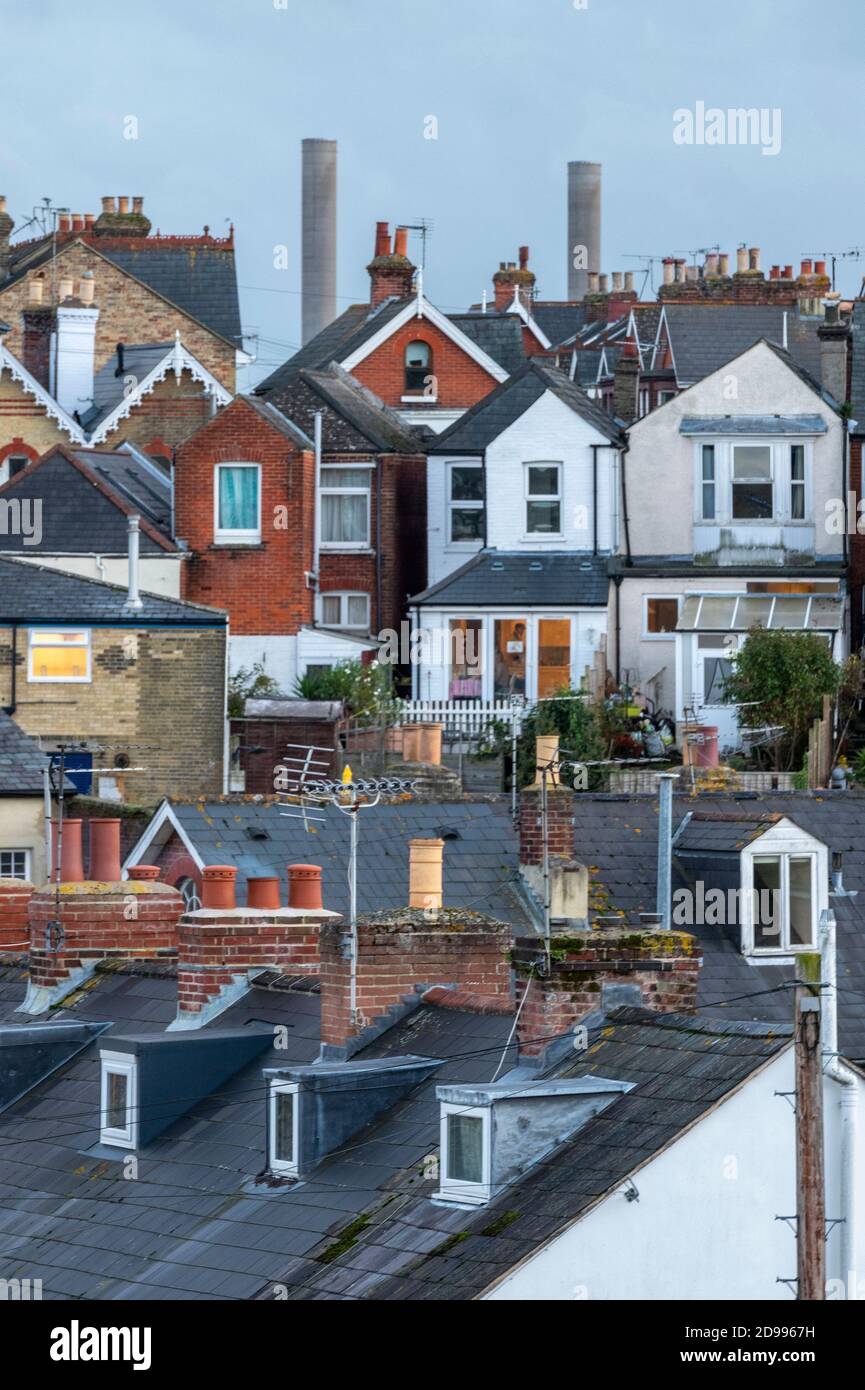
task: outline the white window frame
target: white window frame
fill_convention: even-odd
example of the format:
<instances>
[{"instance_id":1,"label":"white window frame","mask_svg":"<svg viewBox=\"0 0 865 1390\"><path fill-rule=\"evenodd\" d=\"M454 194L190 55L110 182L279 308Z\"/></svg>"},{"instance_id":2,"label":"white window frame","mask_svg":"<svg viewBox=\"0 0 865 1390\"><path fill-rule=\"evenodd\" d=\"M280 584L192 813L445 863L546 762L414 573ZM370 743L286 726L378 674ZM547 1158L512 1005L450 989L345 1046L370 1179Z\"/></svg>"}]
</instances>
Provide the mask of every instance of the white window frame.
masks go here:
<instances>
[{"instance_id":1,"label":"white window frame","mask_svg":"<svg viewBox=\"0 0 865 1390\"><path fill-rule=\"evenodd\" d=\"M483 535L477 539L453 539L453 511L458 510L467 510L478 511L483 516L487 500L483 496L477 501L465 501L455 500L453 496L453 477L455 469L473 469L479 472L483 483L483 465L480 461L468 460L453 460L446 465L447 548L473 550L484 545Z\"/></svg>"},{"instance_id":2,"label":"white window frame","mask_svg":"<svg viewBox=\"0 0 865 1390\"><path fill-rule=\"evenodd\" d=\"M22 877L26 882L30 880L31 857L31 851L27 848L11 846L5 846L0 845L0 877ZM23 855L25 868L23 875L17 875L14 872L8 875L4 874L2 866L2 856L8 854L13 855Z\"/></svg>"},{"instance_id":3,"label":"white window frame","mask_svg":"<svg viewBox=\"0 0 865 1390\"><path fill-rule=\"evenodd\" d=\"M299 1176L299 1154L300 1112L301 1108L299 1083L276 1080L271 1080L268 1101L269 1110L268 1123L268 1159L270 1171L276 1174L295 1177ZM276 1122L276 1097L281 1094L289 1094L293 1097L292 1160L277 1158L275 1150Z\"/></svg>"},{"instance_id":4,"label":"white window frame","mask_svg":"<svg viewBox=\"0 0 865 1390\"><path fill-rule=\"evenodd\" d=\"M352 552L369 551L371 543L371 515L372 471L375 465L345 461L321 466L319 490L321 503L325 496L349 496L364 495L366 499L365 540L360 541L341 542L324 540L323 535L323 520L320 550L331 552ZM333 487L326 486L326 478L336 470L367 471L367 481L364 488L341 485ZM323 505L320 509L323 518Z\"/></svg>"},{"instance_id":5,"label":"white window frame","mask_svg":"<svg viewBox=\"0 0 865 1390\"><path fill-rule=\"evenodd\" d=\"M649 601L666 600L675 601L677 605L677 614L681 614L682 600L682 595L674 593L653 593L643 594L643 608L642 639L650 641L665 641L674 640L677 634L675 629L669 632L653 632L648 629L648 609Z\"/></svg>"},{"instance_id":6,"label":"white window frame","mask_svg":"<svg viewBox=\"0 0 865 1390\"><path fill-rule=\"evenodd\" d=\"M812 437L760 436L695 437L694 463L695 495L694 513L696 524L713 527L814 527L813 502L813 441ZM773 515L766 518L733 518L733 469L735 448L762 447L770 450L773 497ZM804 465L804 517L792 518L792 449L794 445L802 445ZM703 450L706 446L714 449L714 483L715 517L705 517L703 510Z\"/></svg>"},{"instance_id":7,"label":"white window frame","mask_svg":"<svg viewBox=\"0 0 865 1390\"><path fill-rule=\"evenodd\" d=\"M362 633L369 633L371 612L370 595L365 591L336 591L326 590L319 593L319 619L321 626L326 627L331 630ZM349 599L365 599L366 609L366 621L362 624L350 624L347 620L349 607ZM324 601L338 599L340 606L340 620L337 624L327 623L324 618Z\"/></svg>"},{"instance_id":8,"label":"white window frame","mask_svg":"<svg viewBox=\"0 0 865 1390\"><path fill-rule=\"evenodd\" d=\"M524 462L524 531L523 540L533 543L543 543L564 540L562 528L564 509L564 497L563 493L564 477L563 462L556 460L533 460ZM530 531L529 526L529 507L531 503L558 503L560 528L557 532ZM555 468L558 476L558 488L556 494L534 494L530 492L530 473L533 468Z\"/></svg>"},{"instance_id":9,"label":"white window frame","mask_svg":"<svg viewBox=\"0 0 865 1390\"><path fill-rule=\"evenodd\" d=\"M54 627L41 626L28 629L27 670L27 682L34 684L92 684L92 635L90 629L65 625L59 625ZM68 645L86 653L86 674L82 676L39 676L33 674L33 651L41 646L50 645L33 640L40 634L59 633L64 632L81 633L85 641Z\"/></svg>"},{"instance_id":10,"label":"white window frame","mask_svg":"<svg viewBox=\"0 0 865 1390\"><path fill-rule=\"evenodd\" d=\"M473 1205L483 1205L490 1200L492 1193L491 1171L492 1167L492 1108L488 1106L468 1107L442 1101L440 1110L440 1189L437 1196L444 1200ZM483 1179L479 1184L451 1178L448 1173L448 1118L453 1115L469 1118L479 1118L482 1122L482 1161Z\"/></svg>"},{"instance_id":11,"label":"white window frame","mask_svg":"<svg viewBox=\"0 0 865 1390\"><path fill-rule=\"evenodd\" d=\"M792 958L803 952L812 952L817 949L821 903L821 875L827 875L826 852L808 841L799 845L789 837L782 841L769 841L761 846L761 839L743 853L741 882L743 891L744 905L742 928L742 953L755 958ZM769 946L755 944L755 934L753 888L755 861L770 860L781 860L781 930L777 944ZM789 932L789 872L790 860L810 859L811 863L812 906L811 941L805 944L791 943Z\"/></svg>"},{"instance_id":12,"label":"white window frame","mask_svg":"<svg viewBox=\"0 0 865 1390\"><path fill-rule=\"evenodd\" d=\"M261 520L262 516L262 481L260 464L238 461L234 462L224 461L214 466L214 544L257 544L261 542L262 536ZM257 523L254 529L235 529L220 527L220 518L221 470L255 469L257 476Z\"/></svg>"},{"instance_id":13,"label":"white window frame","mask_svg":"<svg viewBox=\"0 0 865 1390\"><path fill-rule=\"evenodd\" d=\"M789 442L788 457L787 484L789 488L789 521L791 525L807 525L809 508L808 483L808 458L807 451L804 441L797 441L793 440ZM802 507L803 515L799 518L793 517L793 496L795 488L800 488L802 495ZM802 452L802 479L793 479L794 451L798 447Z\"/></svg>"},{"instance_id":14,"label":"white window frame","mask_svg":"<svg viewBox=\"0 0 865 1390\"><path fill-rule=\"evenodd\" d=\"M719 511L718 469L719 451L717 444L701 441L698 448L699 491L698 496L698 515L700 520L709 524L717 524ZM710 518L705 515L704 500L704 492L707 487L712 487L713 507L713 514ZM712 465L712 479L707 479L705 473L705 449L711 449Z\"/></svg>"},{"instance_id":15,"label":"white window frame","mask_svg":"<svg viewBox=\"0 0 865 1390\"><path fill-rule=\"evenodd\" d=\"M732 441L729 447L729 511L731 523L736 526L757 524L764 526L778 523L784 519L784 501L782 492L779 488L777 461L777 452L770 441L749 439ZM737 479L735 475L736 454L738 450L768 450L770 469L768 483L771 489L772 499L771 514L767 517L734 517L734 502L735 488L749 485L766 486L766 479L755 477Z\"/></svg>"},{"instance_id":16,"label":"white window frame","mask_svg":"<svg viewBox=\"0 0 865 1390\"><path fill-rule=\"evenodd\" d=\"M132 1149L137 1148L138 1132L137 1059L130 1054L107 1051L101 1051L100 1056L101 1065L100 1086L100 1142L108 1146ZM126 1125L122 1130L107 1126L108 1102L108 1077L113 1074L125 1076L127 1083L126 1106Z\"/></svg>"}]
</instances>

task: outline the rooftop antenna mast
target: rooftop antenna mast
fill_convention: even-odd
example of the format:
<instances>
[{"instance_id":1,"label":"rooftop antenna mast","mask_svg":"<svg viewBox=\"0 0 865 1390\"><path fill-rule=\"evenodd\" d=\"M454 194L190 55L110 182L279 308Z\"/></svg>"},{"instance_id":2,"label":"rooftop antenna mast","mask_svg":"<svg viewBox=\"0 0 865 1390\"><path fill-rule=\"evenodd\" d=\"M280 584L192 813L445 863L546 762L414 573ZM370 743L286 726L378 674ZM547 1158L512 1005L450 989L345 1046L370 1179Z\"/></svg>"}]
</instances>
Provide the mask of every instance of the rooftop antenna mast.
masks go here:
<instances>
[{"instance_id":1,"label":"rooftop antenna mast","mask_svg":"<svg viewBox=\"0 0 865 1390\"><path fill-rule=\"evenodd\" d=\"M424 218L420 218L416 224L404 224L409 231L413 231L420 234L422 246L420 264L420 269L423 273L426 268L427 239L431 236L434 229L434 222L430 219Z\"/></svg>"},{"instance_id":2,"label":"rooftop antenna mast","mask_svg":"<svg viewBox=\"0 0 865 1390\"><path fill-rule=\"evenodd\" d=\"M329 804L349 819L350 832L349 874L351 953L351 982L350 1007L352 1023L357 1023L357 862L360 811L374 809L385 795L411 795L417 785L417 779L386 777L354 780L350 766L346 766L339 781L327 775L333 750L312 746L290 744L284 765L278 769L277 790L287 798L279 804L291 808L280 812L287 818L301 819L308 833L318 833L312 826L324 823L326 810Z\"/></svg>"},{"instance_id":3,"label":"rooftop antenna mast","mask_svg":"<svg viewBox=\"0 0 865 1390\"><path fill-rule=\"evenodd\" d=\"M815 253L802 253L806 258L814 259L831 260L832 271L831 276L831 281L833 293L836 286L836 264L838 260L853 260L858 261L865 258L865 248L857 246L847 250L829 252L823 251Z\"/></svg>"},{"instance_id":4,"label":"rooftop antenna mast","mask_svg":"<svg viewBox=\"0 0 865 1390\"><path fill-rule=\"evenodd\" d=\"M643 279L638 298L642 299L648 281L650 289L654 291L653 264L663 264L665 257L644 254L626 253L623 258L639 260L643 275Z\"/></svg>"}]
</instances>

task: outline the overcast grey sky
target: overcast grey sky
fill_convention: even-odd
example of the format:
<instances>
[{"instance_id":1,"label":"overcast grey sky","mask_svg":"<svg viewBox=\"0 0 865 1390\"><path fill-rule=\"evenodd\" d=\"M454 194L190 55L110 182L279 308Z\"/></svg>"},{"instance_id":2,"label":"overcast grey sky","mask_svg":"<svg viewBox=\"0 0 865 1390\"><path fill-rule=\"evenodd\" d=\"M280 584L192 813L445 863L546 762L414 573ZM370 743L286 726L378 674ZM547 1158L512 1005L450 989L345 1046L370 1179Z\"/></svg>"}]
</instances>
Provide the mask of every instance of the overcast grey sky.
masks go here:
<instances>
[{"instance_id":1,"label":"overcast grey sky","mask_svg":"<svg viewBox=\"0 0 865 1390\"><path fill-rule=\"evenodd\" d=\"M209 222L215 236L235 221L244 329L263 334L257 378L300 343L300 142L305 135L339 139L339 308L366 297L375 221L434 221L425 289L445 310L476 302L498 264L528 242L542 298L563 298L566 291L565 167L570 158L602 161L604 270L638 268L628 254L665 255L718 243L732 254L740 241L763 248L763 264L799 262L802 254L846 250L865 240L861 183L864 0L760 0L723 4L710 0L269 0L0 0L4 63L4 125L0 185L19 224L44 194L75 211L97 211L102 194L142 194L155 229L186 234ZM701 101L708 107L780 108L783 140L776 158L753 146L676 145L672 112ZM848 294L859 288L865 262L840 261L838 287ZM288 246L288 270L274 269L274 246ZM138 140L124 139L124 117L138 118ZM424 139L424 119L438 119L438 140Z\"/></svg>"}]
</instances>

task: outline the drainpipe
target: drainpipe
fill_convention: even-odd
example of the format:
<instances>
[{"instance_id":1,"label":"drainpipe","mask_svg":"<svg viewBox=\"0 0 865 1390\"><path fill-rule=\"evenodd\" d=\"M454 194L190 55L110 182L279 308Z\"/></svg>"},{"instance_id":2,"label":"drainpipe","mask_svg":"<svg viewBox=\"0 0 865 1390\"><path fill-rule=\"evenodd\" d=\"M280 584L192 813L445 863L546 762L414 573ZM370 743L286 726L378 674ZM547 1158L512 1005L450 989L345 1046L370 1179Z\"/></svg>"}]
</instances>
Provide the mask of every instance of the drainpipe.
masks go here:
<instances>
[{"instance_id":1,"label":"drainpipe","mask_svg":"<svg viewBox=\"0 0 865 1390\"><path fill-rule=\"evenodd\" d=\"M856 1196L857 1148L857 1124L858 1114L857 1089L854 1077L842 1064L838 1055L836 923L834 911L829 909L821 913L820 928L820 942L824 1047L824 1073L841 1085L841 1169L840 1276L845 1283L856 1280L855 1272L858 1243L858 1222ZM848 1297L856 1295L848 1287Z\"/></svg>"},{"instance_id":2,"label":"drainpipe","mask_svg":"<svg viewBox=\"0 0 865 1390\"><path fill-rule=\"evenodd\" d=\"M316 411L314 417L314 455L315 459L314 470L315 477L314 490L313 543L313 574L316 597L319 589L319 576L321 525L321 499L320 495L321 481L322 435L322 411ZM318 619L317 612L314 617L314 626Z\"/></svg>"},{"instance_id":3,"label":"drainpipe","mask_svg":"<svg viewBox=\"0 0 865 1390\"><path fill-rule=\"evenodd\" d=\"M172 541L176 541L176 513L175 490L176 460L176 448L173 447L170 468L170 533Z\"/></svg>"},{"instance_id":4,"label":"drainpipe","mask_svg":"<svg viewBox=\"0 0 865 1390\"><path fill-rule=\"evenodd\" d=\"M223 795L228 795L230 791L230 768L231 760L230 737L230 720L228 704L229 700L230 668L230 624L227 620L225 628L224 692L223 722L224 726L223 749Z\"/></svg>"},{"instance_id":5,"label":"drainpipe","mask_svg":"<svg viewBox=\"0 0 865 1390\"><path fill-rule=\"evenodd\" d=\"M659 787L659 821L658 844L657 895L656 906L662 930L669 930L671 925L671 883L673 782L677 779L674 773L662 773L657 775Z\"/></svg>"},{"instance_id":6,"label":"drainpipe","mask_svg":"<svg viewBox=\"0 0 865 1390\"><path fill-rule=\"evenodd\" d=\"M486 449L484 449L482 455L482 475L483 497L483 547L485 551L488 547L488 510Z\"/></svg>"},{"instance_id":7,"label":"drainpipe","mask_svg":"<svg viewBox=\"0 0 865 1390\"><path fill-rule=\"evenodd\" d=\"M376 558L375 567L377 631L381 632L383 627L382 614L382 456L378 455L376 462Z\"/></svg>"},{"instance_id":8,"label":"drainpipe","mask_svg":"<svg viewBox=\"0 0 865 1390\"><path fill-rule=\"evenodd\" d=\"M850 525L848 487L848 444L850 421L842 419L843 430L842 447L842 486L841 495L844 499L845 522L843 532L843 555L845 570L848 564L849 547L848 534Z\"/></svg>"},{"instance_id":9,"label":"drainpipe","mask_svg":"<svg viewBox=\"0 0 865 1390\"><path fill-rule=\"evenodd\" d=\"M629 451L630 445L627 441L620 452L621 464L621 478L622 508L626 554L626 564L630 567L632 563L626 481L626 456Z\"/></svg>"},{"instance_id":10,"label":"drainpipe","mask_svg":"<svg viewBox=\"0 0 865 1390\"><path fill-rule=\"evenodd\" d=\"M17 705L17 640L18 624L14 622L11 626L11 661L10 694L11 704L3 708L7 715L12 716L16 713Z\"/></svg>"},{"instance_id":11,"label":"drainpipe","mask_svg":"<svg viewBox=\"0 0 865 1390\"><path fill-rule=\"evenodd\" d=\"M592 479L593 489L593 555L597 557L598 551L598 472L597 451L599 447L596 443L591 445L593 460L592 465L593 475Z\"/></svg>"},{"instance_id":12,"label":"drainpipe","mask_svg":"<svg viewBox=\"0 0 865 1390\"><path fill-rule=\"evenodd\" d=\"M616 645L615 668L615 679L617 689L620 685L620 638L621 632L620 609L620 592L622 581L622 575L615 575L613 579L615 590L615 635Z\"/></svg>"}]
</instances>

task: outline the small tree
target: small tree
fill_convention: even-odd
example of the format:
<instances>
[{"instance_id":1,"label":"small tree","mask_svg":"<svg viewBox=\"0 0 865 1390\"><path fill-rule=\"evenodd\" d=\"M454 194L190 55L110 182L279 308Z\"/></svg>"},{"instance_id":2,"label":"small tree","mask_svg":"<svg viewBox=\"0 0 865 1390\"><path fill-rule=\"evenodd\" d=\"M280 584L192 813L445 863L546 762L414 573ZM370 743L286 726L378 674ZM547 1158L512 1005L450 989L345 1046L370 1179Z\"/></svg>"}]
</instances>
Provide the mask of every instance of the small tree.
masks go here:
<instances>
[{"instance_id":1,"label":"small tree","mask_svg":"<svg viewBox=\"0 0 865 1390\"><path fill-rule=\"evenodd\" d=\"M308 672L295 682L295 696L311 700L338 700L343 702L346 714L357 721L371 726L396 724L403 704L393 694L392 669L376 661L366 664L356 661L346 661L328 669Z\"/></svg>"},{"instance_id":2,"label":"small tree","mask_svg":"<svg viewBox=\"0 0 865 1390\"><path fill-rule=\"evenodd\" d=\"M245 702L248 698L270 698L282 694L278 682L267 674L262 663L256 663L250 668L239 668L229 680L228 691L228 712L230 717L235 718L243 717Z\"/></svg>"},{"instance_id":3,"label":"small tree","mask_svg":"<svg viewBox=\"0 0 865 1390\"><path fill-rule=\"evenodd\" d=\"M825 640L816 633L755 628L749 633L738 653L732 673L725 681L725 697L739 706L739 723L743 729L782 725L784 732L772 745L774 770L801 768L807 746L808 733L813 720L821 715L823 697L828 694L834 699L839 687L840 673Z\"/></svg>"}]
</instances>

